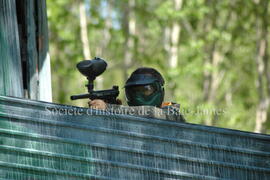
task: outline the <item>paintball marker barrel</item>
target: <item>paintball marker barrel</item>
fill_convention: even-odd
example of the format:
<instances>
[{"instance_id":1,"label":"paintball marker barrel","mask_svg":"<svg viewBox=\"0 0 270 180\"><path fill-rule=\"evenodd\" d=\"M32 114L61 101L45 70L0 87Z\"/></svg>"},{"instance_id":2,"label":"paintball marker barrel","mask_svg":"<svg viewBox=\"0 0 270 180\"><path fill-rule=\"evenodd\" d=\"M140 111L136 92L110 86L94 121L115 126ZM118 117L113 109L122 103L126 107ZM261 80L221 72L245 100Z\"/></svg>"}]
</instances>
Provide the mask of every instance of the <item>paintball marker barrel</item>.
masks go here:
<instances>
[{"instance_id":1,"label":"paintball marker barrel","mask_svg":"<svg viewBox=\"0 0 270 180\"><path fill-rule=\"evenodd\" d=\"M106 99L110 99L110 97L115 97L113 96L117 97L119 94L118 86L113 86L113 88L112 89L104 90L92 91L89 93L85 94L75 95L71 96L71 100L84 99L84 98L95 99L101 99L106 101Z\"/></svg>"}]
</instances>

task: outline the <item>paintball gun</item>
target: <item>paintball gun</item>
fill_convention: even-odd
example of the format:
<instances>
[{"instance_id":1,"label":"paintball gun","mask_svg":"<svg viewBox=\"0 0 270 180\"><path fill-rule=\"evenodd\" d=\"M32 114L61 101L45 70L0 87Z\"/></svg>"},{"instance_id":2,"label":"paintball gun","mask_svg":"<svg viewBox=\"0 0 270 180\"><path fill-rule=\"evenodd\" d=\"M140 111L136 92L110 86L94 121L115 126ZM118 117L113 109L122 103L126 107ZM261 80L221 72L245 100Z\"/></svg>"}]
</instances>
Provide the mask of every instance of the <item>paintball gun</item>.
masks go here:
<instances>
[{"instance_id":1,"label":"paintball gun","mask_svg":"<svg viewBox=\"0 0 270 180\"><path fill-rule=\"evenodd\" d=\"M71 100L81 99L88 98L92 100L97 99L101 99L107 103L114 104L118 104L117 97L119 94L118 86L113 86L112 89L94 91L94 83L93 83L96 77L102 74L106 69L107 65L106 61L100 58L96 57L92 60L84 60L80 62L77 64L77 68L82 75L86 76L88 80L88 84L84 85L88 88L88 92L87 94L73 95L71 96Z\"/></svg>"}]
</instances>

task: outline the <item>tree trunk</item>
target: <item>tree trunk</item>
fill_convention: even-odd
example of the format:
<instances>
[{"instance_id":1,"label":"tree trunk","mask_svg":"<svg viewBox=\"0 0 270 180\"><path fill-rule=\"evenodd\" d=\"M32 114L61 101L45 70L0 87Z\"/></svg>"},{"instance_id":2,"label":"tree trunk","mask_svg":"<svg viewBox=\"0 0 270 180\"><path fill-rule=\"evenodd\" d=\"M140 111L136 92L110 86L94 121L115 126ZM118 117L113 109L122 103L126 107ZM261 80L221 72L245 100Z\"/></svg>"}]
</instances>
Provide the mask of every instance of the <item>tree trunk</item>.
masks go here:
<instances>
[{"instance_id":1,"label":"tree trunk","mask_svg":"<svg viewBox=\"0 0 270 180\"><path fill-rule=\"evenodd\" d=\"M80 17L80 25L81 35L81 39L83 50L84 59L91 59L90 47L89 44L87 28L87 19L86 15L85 4L83 0L82 3L81 1L79 5Z\"/></svg>"},{"instance_id":2,"label":"tree trunk","mask_svg":"<svg viewBox=\"0 0 270 180\"><path fill-rule=\"evenodd\" d=\"M103 30L103 38L101 43L96 52L97 56L102 57L108 57L109 53L108 51L107 53L107 47L110 41L111 37L110 30L112 27L112 6L111 1L106 1L106 5L105 8L106 13L105 26ZM104 78L102 76L98 76L96 80L96 88L99 89L104 89L103 84L104 86Z\"/></svg>"},{"instance_id":3,"label":"tree trunk","mask_svg":"<svg viewBox=\"0 0 270 180\"><path fill-rule=\"evenodd\" d=\"M90 47L89 42L88 35L88 31L87 24L88 26L87 19L85 3L83 0L79 5L80 15L80 25L81 35L81 39L83 50L84 59L86 60L86 59L88 60L92 58L91 55ZM103 78L100 76L99 75L96 79L95 84L96 82L96 88L99 89L99 88L102 89L103 87ZM100 53L96 53L100 56L102 56L101 50ZM99 48L102 49L102 48L103 47Z\"/></svg>"},{"instance_id":4,"label":"tree trunk","mask_svg":"<svg viewBox=\"0 0 270 180\"><path fill-rule=\"evenodd\" d=\"M166 52L169 52L171 47L170 39L171 29L169 26L166 26L164 30L164 34L163 45Z\"/></svg>"},{"instance_id":5,"label":"tree trunk","mask_svg":"<svg viewBox=\"0 0 270 180\"><path fill-rule=\"evenodd\" d=\"M179 20L174 20L172 26L170 27L166 27L164 36L165 36L164 41L164 49L167 50L168 54L168 62L169 68L173 69L177 68L179 56L178 57L179 51L179 44L181 29L181 24ZM175 92L176 86L175 79L168 81L168 92L166 93L167 97L171 100L175 99ZM174 0L174 5L173 3L174 9L174 11L180 11L182 7L183 1L184 0Z\"/></svg>"},{"instance_id":6,"label":"tree trunk","mask_svg":"<svg viewBox=\"0 0 270 180\"><path fill-rule=\"evenodd\" d=\"M206 47L206 53L210 55L205 60L204 80L203 87L204 101L209 104L213 105L217 105L217 100L216 96L221 82L224 77L225 73L225 70L221 70L220 65L223 62L225 53L231 50L230 48L225 49L224 46L226 45L219 45L218 43L218 39L214 39L212 43L210 43L210 46ZM211 14L211 17L207 18L206 22L204 26L205 32L203 33L208 33L210 29L217 29L217 28L222 32L227 30L228 23L234 18L232 8L233 10L234 2L232 1L231 0L230 5L231 7L226 16L224 20L224 23L222 27L218 27L218 23L217 22L219 13L217 7L215 7L219 4L213 4L213 14ZM209 115L209 119L208 119L204 122L208 125L215 125L216 121L218 117L213 115ZM209 66L211 69L211 71L209 71ZM207 3L211 3L209 0ZM219 2L214 2L217 3Z\"/></svg>"},{"instance_id":7,"label":"tree trunk","mask_svg":"<svg viewBox=\"0 0 270 180\"><path fill-rule=\"evenodd\" d=\"M210 62L206 61L206 63L210 63L209 65L211 66L212 70L211 72L207 71L205 82L206 84L207 82L207 92L205 92L205 101L209 104L215 104L216 100L216 96L218 88L222 79L223 79L225 73L224 71L220 71L220 67L219 69L220 64L223 60L223 56L217 49L215 42L214 43L213 48L211 54ZM209 119L206 120L206 125L210 125L211 126L215 124L214 119L214 117L211 117L213 116L209 114Z\"/></svg>"},{"instance_id":8,"label":"tree trunk","mask_svg":"<svg viewBox=\"0 0 270 180\"><path fill-rule=\"evenodd\" d=\"M129 0L128 2L128 6L125 7L124 29L124 30L126 34L125 49L126 47L124 54L124 80L126 81L128 77L128 67L129 69L131 65L133 60L133 52L135 47L135 43L134 39L136 32L136 24L134 8L135 8L135 0Z\"/></svg>"},{"instance_id":9,"label":"tree trunk","mask_svg":"<svg viewBox=\"0 0 270 180\"><path fill-rule=\"evenodd\" d=\"M171 42L171 46L169 50L169 66L172 68L176 68L178 63L178 54L179 48L178 48L180 36L181 28L179 21L174 21L172 27L170 36ZM183 1L184 0L174 0L174 3L175 11L180 11L182 7Z\"/></svg>"},{"instance_id":10,"label":"tree trunk","mask_svg":"<svg viewBox=\"0 0 270 180\"><path fill-rule=\"evenodd\" d=\"M261 0L258 5L257 13L257 19L256 23L257 27L257 51L255 61L256 59L257 71L258 74L257 85L259 97L259 102L257 106L256 115L256 125L254 131L258 133L262 133L266 131L264 125L269 118L267 116L268 111L269 107L270 95L270 80L268 62L268 56L267 52L268 44L268 18L267 20L268 12L268 0ZM264 11L261 13L258 12L261 8ZM265 91L265 84L266 86L266 90L268 91ZM266 79L266 80L264 84L264 79Z\"/></svg>"}]
</instances>

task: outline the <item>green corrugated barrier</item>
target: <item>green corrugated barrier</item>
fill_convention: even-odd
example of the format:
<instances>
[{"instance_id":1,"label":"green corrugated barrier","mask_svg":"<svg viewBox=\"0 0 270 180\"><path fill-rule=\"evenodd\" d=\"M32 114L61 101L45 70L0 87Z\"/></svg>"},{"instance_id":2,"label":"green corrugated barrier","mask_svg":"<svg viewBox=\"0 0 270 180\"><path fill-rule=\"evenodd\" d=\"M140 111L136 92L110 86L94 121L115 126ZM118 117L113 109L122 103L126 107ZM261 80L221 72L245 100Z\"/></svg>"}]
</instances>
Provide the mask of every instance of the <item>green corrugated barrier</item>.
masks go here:
<instances>
[{"instance_id":1,"label":"green corrugated barrier","mask_svg":"<svg viewBox=\"0 0 270 180\"><path fill-rule=\"evenodd\" d=\"M0 134L1 138L0 149L0 178L5 179L110 179L227 179L259 179L266 180L270 178L270 135L265 135L219 128L163 120L152 118L146 118L124 115L105 115L98 111L82 108L9 97L0 96Z\"/></svg>"}]
</instances>

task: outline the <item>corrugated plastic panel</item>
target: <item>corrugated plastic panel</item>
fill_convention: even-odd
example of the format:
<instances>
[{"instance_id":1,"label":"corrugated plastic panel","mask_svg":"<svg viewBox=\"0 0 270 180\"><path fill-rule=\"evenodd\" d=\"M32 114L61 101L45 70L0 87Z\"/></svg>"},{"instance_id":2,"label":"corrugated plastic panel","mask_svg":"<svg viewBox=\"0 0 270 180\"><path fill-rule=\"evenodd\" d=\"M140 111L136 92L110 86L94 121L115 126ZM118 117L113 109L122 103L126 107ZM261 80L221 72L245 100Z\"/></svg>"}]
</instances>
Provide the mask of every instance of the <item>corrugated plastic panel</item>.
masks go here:
<instances>
[{"instance_id":1,"label":"corrugated plastic panel","mask_svg":"<svg viewBox=\"0 0 270 180\"><path fill-rule=\"evenodd\" d=\"M65 179L151 179L155 180L160 179L254 179L267 180L270 176L270 135L265 135L198 125L124 115L101 115L99 111L95 111L85 108L81 108L15 98L0 96L0 179L42 179L46 180Z\"/></svg>"}]
</instances>

